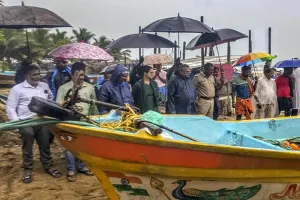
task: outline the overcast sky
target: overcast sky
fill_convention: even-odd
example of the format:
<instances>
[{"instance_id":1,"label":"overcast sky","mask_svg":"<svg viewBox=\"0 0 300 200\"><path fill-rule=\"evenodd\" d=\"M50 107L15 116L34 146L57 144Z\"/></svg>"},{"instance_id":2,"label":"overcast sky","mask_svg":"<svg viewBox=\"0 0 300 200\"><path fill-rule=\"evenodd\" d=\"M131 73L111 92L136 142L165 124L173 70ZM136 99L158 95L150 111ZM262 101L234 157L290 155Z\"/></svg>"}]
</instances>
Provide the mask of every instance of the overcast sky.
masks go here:
<instances>
[{"instance_id":1,"label":"overcast sky","mask_svg":"<svg viewBox=\"0 0 300 200\"><path fill-rule=\"evenodd\" d=\"M116 39L127 34L138 32L139 25L143 27L158 19L176 16L178 12L182 16L201 20L199 16L204 16L204 22L215 29L222 28L230 28L235 29L248 35L248 31L252 29L253 51L262 51L267 52L267 43L268 27L272 27L272 53L279 56L279 59L288 59L294 57L299 57L300 31L299 20L300 22L300 0L197 0L49 0L25 0L25 5L41 7L46 8L54 12L63 18L75 28L87 28L98 36L105 35L110 38ZM232 55L239 55L247 53L248 49L248 39L243 39L232 43ZM181 42L185 41L188 43L196 34L181 34L180 38ZM20 5L22 0L4 0L5 5ZM173 41L177 39L177 34L159 34ZM220 46L220 52L223 56L226 52L226 44ZM187 52L187 57L192 57L199 53L199 51ZM133 57L136 57L136 51L133 51ZM70 31L72 29L63 29ZM146 53L150 53L149 49Z\"/></svg>"}]
</instances>

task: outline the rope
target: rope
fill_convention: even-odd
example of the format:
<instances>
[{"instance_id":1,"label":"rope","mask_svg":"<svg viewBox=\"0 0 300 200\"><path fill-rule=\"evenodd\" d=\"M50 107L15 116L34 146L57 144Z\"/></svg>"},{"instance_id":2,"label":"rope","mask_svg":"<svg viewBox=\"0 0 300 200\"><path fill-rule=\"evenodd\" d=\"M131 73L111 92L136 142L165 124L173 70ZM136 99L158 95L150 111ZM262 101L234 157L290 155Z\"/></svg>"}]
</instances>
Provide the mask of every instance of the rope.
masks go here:
<instances>
[{"instance_id":1,"label":"rope","mask_svg":"<svg viewBox=\"0 0 300 200\"><path fill-rule=\"evenodd\" d=\"M129 112L122 112L121 119L122 120L116 121L105 121L99 125L102 128L112 129L116 130L130 132L137 132L137 130L135 127L134 121L139 118L140 118L140 115L136 114L132 108L127 104L125 105L129 110Z\"/></svg>"}]
</instances>

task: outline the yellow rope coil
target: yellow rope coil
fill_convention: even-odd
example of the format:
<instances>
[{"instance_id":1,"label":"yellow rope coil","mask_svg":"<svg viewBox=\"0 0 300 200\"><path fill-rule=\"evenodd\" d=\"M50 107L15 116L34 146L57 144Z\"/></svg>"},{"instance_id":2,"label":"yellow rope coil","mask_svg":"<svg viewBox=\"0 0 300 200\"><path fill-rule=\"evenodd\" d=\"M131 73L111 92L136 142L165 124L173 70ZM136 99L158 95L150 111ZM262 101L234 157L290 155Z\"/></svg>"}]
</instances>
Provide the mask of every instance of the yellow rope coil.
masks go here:
<instances>
[{"instance_id":1,"label":"yellow rope coil","mask_svg":"<svg viewBox=\"0 0 300 200\"><path fill-rule=\"evenodd\" d=\"M122 112L121 119L118 121L105 121L102 123L100 125L101 128L105 128L117 130L122 130L128 132L136 132L137 130L135 127L134 121L140 117L140 115L136 114L132 108L131 109L130 105L126 104L125 106L129 109L129 112Z\"/></svg>"}]
</instances>

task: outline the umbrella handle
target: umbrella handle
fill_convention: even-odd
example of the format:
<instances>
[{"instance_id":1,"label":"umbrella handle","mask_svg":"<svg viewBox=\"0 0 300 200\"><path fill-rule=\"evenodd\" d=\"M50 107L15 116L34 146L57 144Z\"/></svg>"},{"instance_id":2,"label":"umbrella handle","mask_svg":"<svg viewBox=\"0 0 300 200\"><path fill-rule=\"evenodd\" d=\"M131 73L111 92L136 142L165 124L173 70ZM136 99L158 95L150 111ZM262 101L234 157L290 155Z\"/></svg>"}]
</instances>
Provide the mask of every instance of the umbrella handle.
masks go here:
<instances>
[{"instance_id":1,"label":"umbrella handle","mask_svg":"<svg viewBox=\"0 0 300 200\"><path fill-rule=\"evenodd\" d=\"M223 71L223 67L222 66L220 57L219 53L218 46L215 41L216 46L215 44L217 52L219 60L220 66L221 71Z\"/></svg>"}]
</instances>

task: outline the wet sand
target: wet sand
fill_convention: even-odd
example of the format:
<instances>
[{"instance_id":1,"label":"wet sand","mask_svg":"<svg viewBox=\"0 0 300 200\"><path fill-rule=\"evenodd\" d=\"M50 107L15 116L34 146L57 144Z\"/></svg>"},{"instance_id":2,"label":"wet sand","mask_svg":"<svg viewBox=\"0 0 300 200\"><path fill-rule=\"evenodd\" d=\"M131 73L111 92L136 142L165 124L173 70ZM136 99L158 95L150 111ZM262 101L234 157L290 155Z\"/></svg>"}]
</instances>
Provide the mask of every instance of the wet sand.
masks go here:
<instances>
[{"instance_id":1,"label":"wet sand","mask_svg":"<svg viewBox=\"0 0 300 200\"><path fill-rule=\"evenodd\" d=\"M99 182L95 176L91 177L79 174L77 177L77 182L71 183L66 180L66 172L63 149L57 141L51 145L51 149L55 167L63 173L62 177L58 179L54 179L49 175L45 173L39 161L39 153L36 143L34 146L34 160L33 181L29 184L23 184L21 180L23 173L21 147L22 147L20 138L17 132L7 131L9 132L0 132L0 200L18 200L24 199L33 200L37 199L50 200L58 199L79 200L88 200L92 199L99 200L104 200L108 199L104 193Z\"/></svg>"}]
</instances>

